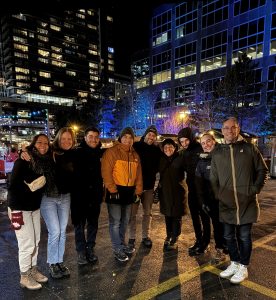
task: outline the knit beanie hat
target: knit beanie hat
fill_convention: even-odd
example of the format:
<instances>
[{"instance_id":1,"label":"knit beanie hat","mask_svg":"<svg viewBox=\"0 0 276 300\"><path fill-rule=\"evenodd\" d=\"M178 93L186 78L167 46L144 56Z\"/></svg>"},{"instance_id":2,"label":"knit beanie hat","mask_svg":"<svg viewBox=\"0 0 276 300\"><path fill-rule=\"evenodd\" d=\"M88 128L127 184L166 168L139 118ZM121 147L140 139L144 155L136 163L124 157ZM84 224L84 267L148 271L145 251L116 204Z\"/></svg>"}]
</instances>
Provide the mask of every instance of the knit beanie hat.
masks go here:
<instances>
[{"instance_id":1,"label":"knit beanie hat","mask_svg":"<svg viewBox=\"0 0 276 300\"><path fill-rule=\"evenodd\" d=\"M130 127L125 127L121 132L119 136L119 137L118 141L121 142L121 138L125 135L128 134L132 136L133 140L134 140L135 135L133 129Z\"/></svg>"},{"instance_id":2,"label":"knit beanie hat","mask_svg":"<svg viewBox=\"0 0 276 300\"><path fill-rule=\"evenodd\" d=\"M180 138L186 138L190 140L191 143L194 139L194 135L191 128L189 127L185 127L187 128L182 128L178 133L178 141L180 144Z\"/></svg>"},{"instance_id":3,"label":"knit beanie hat","mask_svg":"<svg viewBox=\"0 0 276 300\"><path fill-rule=\"evenodd\" d=\"M177 149L178 148L176 143L175 143L173 139L169 138L165 139L162 143L162 147L163 149L165 145L170 144L168 145L172 145Z\"/></svg>"},{"instance_id":4,"label":"knit beanie hat","mask_svg":"<svg viewBox=\"0 0 276 300\"><path fill-rule=\"evenodd\" d=\"M142 135L145 136L150 132L154 133L157 137L158 133L158 132L155 126L154 125L150 125L146 130L144 134Z\"/></svg>"}]
</instances>

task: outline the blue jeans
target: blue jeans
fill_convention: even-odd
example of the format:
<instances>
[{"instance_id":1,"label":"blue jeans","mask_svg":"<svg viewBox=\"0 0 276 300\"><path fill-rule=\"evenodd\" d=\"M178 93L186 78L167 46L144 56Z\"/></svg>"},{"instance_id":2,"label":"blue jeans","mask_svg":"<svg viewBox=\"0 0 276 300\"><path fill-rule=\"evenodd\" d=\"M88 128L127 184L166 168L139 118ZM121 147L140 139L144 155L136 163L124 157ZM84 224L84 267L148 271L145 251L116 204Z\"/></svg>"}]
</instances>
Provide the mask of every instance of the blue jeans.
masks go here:
<instances>
[{"instance_id":1,"label":"blue jeans","mask_svg":"<svg viewBox=\"0 0 276 300\"><path fill-rule=\"evenodd\" d=\"M228 224L224 223L224 236L228 249L231 262L232 261L238 262L244 265L249 265L252 249L252 242L251 235L252 223L241 225Z\"/></svg>"},{"instance_id":2,"label":"blue jeans","mask_svg":"<svg viewBox=\"0 0 276 300\"><path fill-rule=\"evenodd\" d=\"M114 251L118 251L122 249L125 244L125 236L127 227L129 222L131 211L131 204L127 205L113 204L107 203L107 207L109 216L109 229L112 245Z\"/></svg>"},{"instance_id":3,"label":"blue jeans","mask_svg":"<svg viewBox=\"0 0 276 300\"><path fill-rule=\"evenodd\" d=\"M47 262L50 264L60 263L63 262L63 258L65 250L66 234L66 229L68 222L69 215L70 209L70 193L66 194L63 194L57 197L48 197L44 195L42 199L41 206L41 214L46 224L48 232L47 258Z\"/></svg>"}]
</instances>

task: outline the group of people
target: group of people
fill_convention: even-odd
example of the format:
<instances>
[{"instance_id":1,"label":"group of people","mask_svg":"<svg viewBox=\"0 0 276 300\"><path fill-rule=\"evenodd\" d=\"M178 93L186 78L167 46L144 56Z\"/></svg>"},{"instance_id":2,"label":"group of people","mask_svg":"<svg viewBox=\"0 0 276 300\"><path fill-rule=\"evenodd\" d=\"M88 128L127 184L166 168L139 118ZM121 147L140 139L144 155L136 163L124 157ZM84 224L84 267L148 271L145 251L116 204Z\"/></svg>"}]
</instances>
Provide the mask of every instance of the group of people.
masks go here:
<instances>
[{"instance_id":1,"label":"group of people","mask_svg":"<svg viewBox=\"0 0 276 300\"><path fill-rule=\"evenodd\" d=\"M151 238L152 204L158 200L160 207L160 211L165 217L166 236L164 240L163 251L173 251L177 249L182 225L182 217L190 211L195 237L195 243L187 249L190 256L200 255L208 251L213 226L216 252L215 262L224 260L227 253L230 257L230 266L219 274L223 278L230 278L232 283L241 283L248 275L247 269L252 249L251 231L253 223L257 221L259 214L257 195L265 184L268 171L263 159L256 146L246 142L239 134L240 128L237 120L231 117L224 122L222 128L225 143L217 144L212 134L206 132L197 141L190 127L181 129L178 134L178 145L173 139L165 139L160 146L156 143L158 133L156 127L152 125L147 128L140 141L134 142L135 135L131 127L124 128L113 146L105 150L101 148L100 131L94 127L87 128L82 142L76 147L74 132L68 127L60 129L51 145L47 135L41 134L37 135L15 163L8 190L9 216L18 241L21 286L32 290L41 288L42 284L49 279L37 269L37 258L40 236L40 212L48 229L47 261L51 278L60 278L70 276L70 272L64 261L66 230L71 208L71 217L75 232L75 245L78 257L77 261L79 265L97 262L98 258L94 251L102 200L106 202L109 221L109 230L114 256L118 261L126 262L135 251L136 237L136 218L140 203L143 209L142 226L142 246L151 248L153 242ZM45 176L45 182L35 192L28 186L40 176ZM128 230L128 241L125 240Z\"/></svg>"}]
</instances>

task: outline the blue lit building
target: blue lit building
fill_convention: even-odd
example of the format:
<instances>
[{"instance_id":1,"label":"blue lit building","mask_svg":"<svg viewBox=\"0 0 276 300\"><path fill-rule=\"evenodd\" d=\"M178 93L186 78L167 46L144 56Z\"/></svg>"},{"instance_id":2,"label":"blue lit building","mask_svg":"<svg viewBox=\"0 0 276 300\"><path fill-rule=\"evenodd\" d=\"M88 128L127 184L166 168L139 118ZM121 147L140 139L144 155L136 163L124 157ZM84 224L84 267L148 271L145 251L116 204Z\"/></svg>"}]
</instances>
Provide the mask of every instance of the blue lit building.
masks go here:
<instances>
[{"instance_id":1,"label":"blue lit building","mask_svg":"<svg viewBox=\"0 0 276 300\"><path fill-rule=\"evenodd\" d=\"M184 1L178 4L165 4L155 9L152 19L149 57L135 61L132 67L134 84L138 92L143 89L149 89L153 91L159 91L159 96L154 99L155 123L162 121L163 126L162 131L166 131L166 119L171 122L172 118L168 113L172 111L180 116L189 111L198 97L204 93L204 102L210 99L216 85L225 75L227 67L233 65L235 60L244 52L258 64L255 71L255 83L252 91L248 96L250 109L264 109L276 105L276 82L275 78L276 62L276 1L268 0L210 0L206 1ZM250 122L252 132L256 123L252 118ZM149 63L147 72L143 71L147 69L144 65L147 58ZM208 124L203 124L203 129L207 128Z\"/></svg>"}]
</instances>

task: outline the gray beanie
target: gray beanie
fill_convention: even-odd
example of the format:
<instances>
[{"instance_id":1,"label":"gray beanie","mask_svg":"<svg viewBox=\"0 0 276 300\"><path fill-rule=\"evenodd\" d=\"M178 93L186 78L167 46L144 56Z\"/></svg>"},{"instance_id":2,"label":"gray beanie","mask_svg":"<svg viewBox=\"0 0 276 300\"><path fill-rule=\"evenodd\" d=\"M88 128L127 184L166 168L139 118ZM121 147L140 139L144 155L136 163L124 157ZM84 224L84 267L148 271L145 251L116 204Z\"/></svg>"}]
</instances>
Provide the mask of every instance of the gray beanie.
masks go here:
<instances>
[{"instance_id":1,"label":"gray beanie","mask_svg":"<svg viewBox=\"0 0 276 300\"><path fill-rule=\"evenodd\" d=\"M135 135L133 129L130 127L125 127L121 132L119 136L119 137L118 141L121 142L121 138L125 135L128 134L132 136L132 137L134 141Z\"/></svg>"},{"instance_id":2,"label":"gray beanie","mask_svg":"<svg viewBox=\"0 0 276 300\"><path fill-rule=\"evenodd\" d=\"M142 135L145 136L150 132L153 132L157 137L158 133L158 132L155 126L154 125L150 125L146 130L144 134Z\"/></svg>"}]
</instances>

